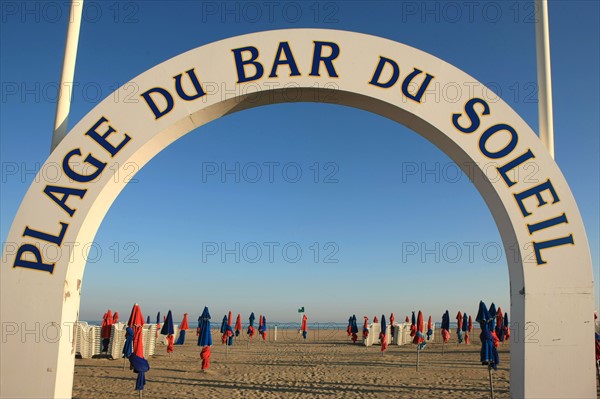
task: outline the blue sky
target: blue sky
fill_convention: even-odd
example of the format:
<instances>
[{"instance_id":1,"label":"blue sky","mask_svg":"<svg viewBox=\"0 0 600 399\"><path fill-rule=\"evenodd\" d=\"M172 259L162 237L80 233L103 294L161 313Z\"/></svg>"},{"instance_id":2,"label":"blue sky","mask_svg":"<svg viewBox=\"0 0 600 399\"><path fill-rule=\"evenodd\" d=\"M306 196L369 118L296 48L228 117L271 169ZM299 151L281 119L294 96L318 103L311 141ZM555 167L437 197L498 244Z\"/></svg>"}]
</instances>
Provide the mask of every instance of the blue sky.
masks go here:
<instances>
[{"instance_id":1,"label":"blue sky","mask_svg":"<svg viewBox=\"0 0 600 399\"><path fill-rule=\"evenodd\" d=\"M215 317L228 311L265 313L270 320L291 321L298 319L297 308L304 305L311 321L344 321L351 314L374 316L394 311L399 318L418 308L440 320L443 310L474 312L480 298L509 308L509 279L500 236L489 211L473 185L439 149L403 126L360 110L325 104L281 104L237 113L197 129L170 146L136 174L108 212L93 245L84 242L79 250L91 249L84 276L80 318L97 321L108 307L126 315L136 301L146 315L173 310L176 320L186 311L193 321L207 304ZM537 131L535 35L531 1L475 2L162 2L87 2L81 30L70 127L117 87L151 67L182 52L227 37L264 30L309 27L358 31L391 39L422 49L460 68L492 88ZM56 86L60 77L68 12L63 2L2 2L1 47L1 236L3 243L24 193L48 155L55 110ZM585 223L591 247L598 299L599 225L599 5L594 1L551 1L549 6L557 161L573 191ZM240 177L226 172L238 168Z\"/></svg>"}]
</instances>

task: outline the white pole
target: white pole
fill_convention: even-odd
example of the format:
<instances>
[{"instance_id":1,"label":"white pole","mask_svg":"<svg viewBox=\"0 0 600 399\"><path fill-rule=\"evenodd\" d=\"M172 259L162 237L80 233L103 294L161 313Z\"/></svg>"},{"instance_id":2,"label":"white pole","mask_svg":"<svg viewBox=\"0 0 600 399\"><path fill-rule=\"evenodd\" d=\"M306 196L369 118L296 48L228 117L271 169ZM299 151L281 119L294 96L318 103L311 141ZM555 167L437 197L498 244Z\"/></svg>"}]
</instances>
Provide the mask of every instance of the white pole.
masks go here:
<instances>
[{"instance_id":1,"label":"white pole","mask_svg":"<svg viewBox=\"0 0 600 399\"><path fill-rule=\"evenodd\" d=\"M540 138L542 142L546 147L554 159L554 140L553 121L552 98L551 70L550 53L548 15L548 7L547 0L535 0L534 6L536 17L536 43L537 65L538 91L539 133Z\"/></svg>"},{"instance_id":2,"label":"white pole","mask_svg":"<svg viewBox=\"0 0 600 399\"><path fill-rule=\"evenodd\" d=\"M52 152L67 134L68 115L69 115L76 58L83 5L83 0L72 1L71 0L70 16L67 31L64 59L58 95L57 107L52 138L51 150Z\"/></svg>"},{"instance_id":3,"label":"white pole","mask_svg":"<svg viewBox=\"0 0 600 399\"><path fill-rule=\"evenodd\" d=\"M274 330L274 341L277 341L277 327L278 329L277 325L275 325Z\"/></svg>"}]
</instances>

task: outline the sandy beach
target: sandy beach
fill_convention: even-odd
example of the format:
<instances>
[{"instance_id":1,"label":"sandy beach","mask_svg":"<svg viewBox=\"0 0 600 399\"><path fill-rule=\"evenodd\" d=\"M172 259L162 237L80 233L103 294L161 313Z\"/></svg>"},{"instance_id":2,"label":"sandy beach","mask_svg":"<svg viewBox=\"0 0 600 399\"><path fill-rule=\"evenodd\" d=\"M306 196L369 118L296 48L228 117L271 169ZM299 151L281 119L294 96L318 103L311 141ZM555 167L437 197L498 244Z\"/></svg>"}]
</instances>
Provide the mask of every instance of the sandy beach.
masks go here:
<instances>
[{"instance_id":1,"label":"sandy beach","mask_svg":"<svg viewBox=\"0 0 600 399\"><path fill-rule=\"evenodd\" d=\"M227 351L220 341L220 334L214 329L210 371L204 373L200 371L199 349L194 332L190 330L185 345L176 347L172 356L167 355L165 346L157 345L156 354L149 359L151 369L147 374L147 383L142 395L147 398L394 398L489 398L489 384L487 367L479 363L480 345L477 330L471 345L457 344L455 333L443 354L440 334L420 353L420 369L416 370L416 345L390 345L382 357L380 346L365 347L359 342L353 344L344 330L309 331L308 340L304 343L295 330L279 330L277 341L273 341L272 329L267 342L255 338L249 346L246 336L241 337ZM136 375L127 367L123 372L123 359L76 359L73 398L134 398L138 395L134 389ZM509 342L504 342L499 349L501 363L494 375L494 387L497 399L509 397Z\"/></svg>"}]
</instances>

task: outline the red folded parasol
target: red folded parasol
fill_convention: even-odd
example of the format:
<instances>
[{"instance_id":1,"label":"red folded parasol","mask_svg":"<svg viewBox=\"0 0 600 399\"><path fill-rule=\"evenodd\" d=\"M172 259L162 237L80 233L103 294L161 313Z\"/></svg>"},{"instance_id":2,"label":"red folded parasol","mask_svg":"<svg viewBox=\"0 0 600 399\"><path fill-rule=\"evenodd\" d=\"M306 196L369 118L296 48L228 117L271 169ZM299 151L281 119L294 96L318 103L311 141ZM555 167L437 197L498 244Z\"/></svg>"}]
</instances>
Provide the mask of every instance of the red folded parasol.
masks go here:
<instances>
[{"instance_id":1,"label":"red folded parasol","mask_svg":"<svg viewBox=\"0 0 600 399\"><path fill-rule=\"evenodd\" d=\"M142 313L140 307L136 302L133 307L130 317L128 321L128 327L132 328L134 332L133 345L133 353L140 358L144 358L143 341L143 329L144 321Z\"/></svg>"},{"instance_id":2,"label":"red folded parasol","mask_svg":"<svg viewBox=\"0 0 600 399\"><path fill-rule=\"evenodd\" d=\"M184 313L183 319L180 325L179 329L182 330L188 330L189 328L188 317L188 313Z\"/></svg>"},{"instance_id":3,"label":"red folded parasol","mask_svg":"<svg viewBox=\"0 0 600 399\"><path fill-rule=\"evenodd\" d=\"M111 331L113 320L112 312L109 308L108 311L104 314L101 327L101 338L104 339L109 339L111 335Z\"/></svg>"},{"instance_id":4,"label":"red folded parasol","mask_svg":"<svg viewBox=\"0 0 600 399\"><path fill-rule=\"evenodd\" d=\"M237 337L242 329L241 314L238 314L237 317L235 327L235 331L236 337Z\"/></svg>"},{"instance_id":5,"label":"red folded parasol","mask_svg":"<svg viewBox=\"0 0 600 399\"><path fill-rule=\"evenodd\" d=\"M418 314L417 318L415 335L413 339L413 343L416 344L421 344L423 343L425 339L424 332L424 323L423 316L421 311L419 311Z\"/></svg>"},{"instance_id":6,"label":"red folded parasol","mask_svg":"<svg viewBox=\"0 0 600 399\"><path fill-rule=\"evenodd\" d=\"M202 362L201 367L202 370L205 370L209 368L210 364L210 354L211 354L210 350L210 346L204 346L200 353L200 357Z\"/></svg>"}]
</instances>

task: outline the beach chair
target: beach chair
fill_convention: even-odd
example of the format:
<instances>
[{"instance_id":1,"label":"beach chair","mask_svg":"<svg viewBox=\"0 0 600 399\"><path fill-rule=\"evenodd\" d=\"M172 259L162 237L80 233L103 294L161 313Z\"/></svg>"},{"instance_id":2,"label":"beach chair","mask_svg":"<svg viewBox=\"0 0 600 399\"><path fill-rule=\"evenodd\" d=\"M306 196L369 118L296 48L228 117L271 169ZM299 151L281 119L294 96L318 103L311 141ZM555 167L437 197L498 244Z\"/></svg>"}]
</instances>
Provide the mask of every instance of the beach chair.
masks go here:
<instances>
[{"instance_id":1,"label":"beach chair","mask_svg":"<svg viewBox=\"0 0 600 399\"><path fill-rule=\"evenodd\" d=\"M402 345L402 325L399 323L397 323L392 326L390 326L390 334L392 329L394 330L394 336L389 335L390 338L391 336L390 345Z\"/></svg>"},{"instance_id":2,"label":"beach chair","mask_svg":"<svg viewBox=\"0 0 600 399\"><path fill-rule=\"evenodd\" d=\"M102 346L101 330L101 326L90 326L88 332L90 338L89 343L90 357L101 354Z\"/></svg>"},{"instance_id":3,"label":"beach chair","mask_svg":"<svg viewBox=\"0 0 600 399\"><path fill-rule=\"evenodd\" d=\"M402 334L403 340L403 345L409 344L412 343L412 339L413 339L410 335L410 330L411 324L409 323L404 323Z\"/></svg>"},{"instance_id":4,"label":"beach chair","mask_svg":"<svg viewBox=\"0 0 600 399\"><path fill-rule=\"evenodd\" d=\"M78 354L83 358L91 358L90 349L90 340L89 327L87 322L77 322L75 332L76 354Z\"/></svg>"},{"instance_id":5,"label":"beach chair","mask_svg":"<svg viewBox=\"0 0 600 399\"><path fill-rule=\"evenodd\" d=\"M122 351L125 339L125 330L126 324L119 322L112 325L111 336L109 343L108 350L109 355L114 359L122 358Z\"/></svg>"},{"instance_id":6,"label":"beach chair","mask_svg":"<svg viewBox=\"0 0 600 399\"><path fill-rule=\"evenodd\" d=\"M369 333L366 339L364 338L363 337L363 342L364 346L372 346L374 341L374 330L373 323L371 323L368 328L369 332Z\"/></svg>"},{"instance_id":7,"label":"beach chair","mask_svg":"<svg viewBox=\"0 0 600 399\"><path fill-rule=\"evenodd\" d=\"M379 335L381 331L381 324L379 323L372 323L372 327L370 329L369 337L371 337L372 341L372 345L379 344Z\"/></svg>"},{"instance_id":8,"label":"beach chair","mask_svg":"<svg viewBox=\"0 0 600 399\"><path fill-rule=\"evenodd\" d=\"M143 329L144 353L144 357L147 358L155 354L156 343L157 341L156 336L157 324L146 324Z\"/></svg>"}]
</instances>

